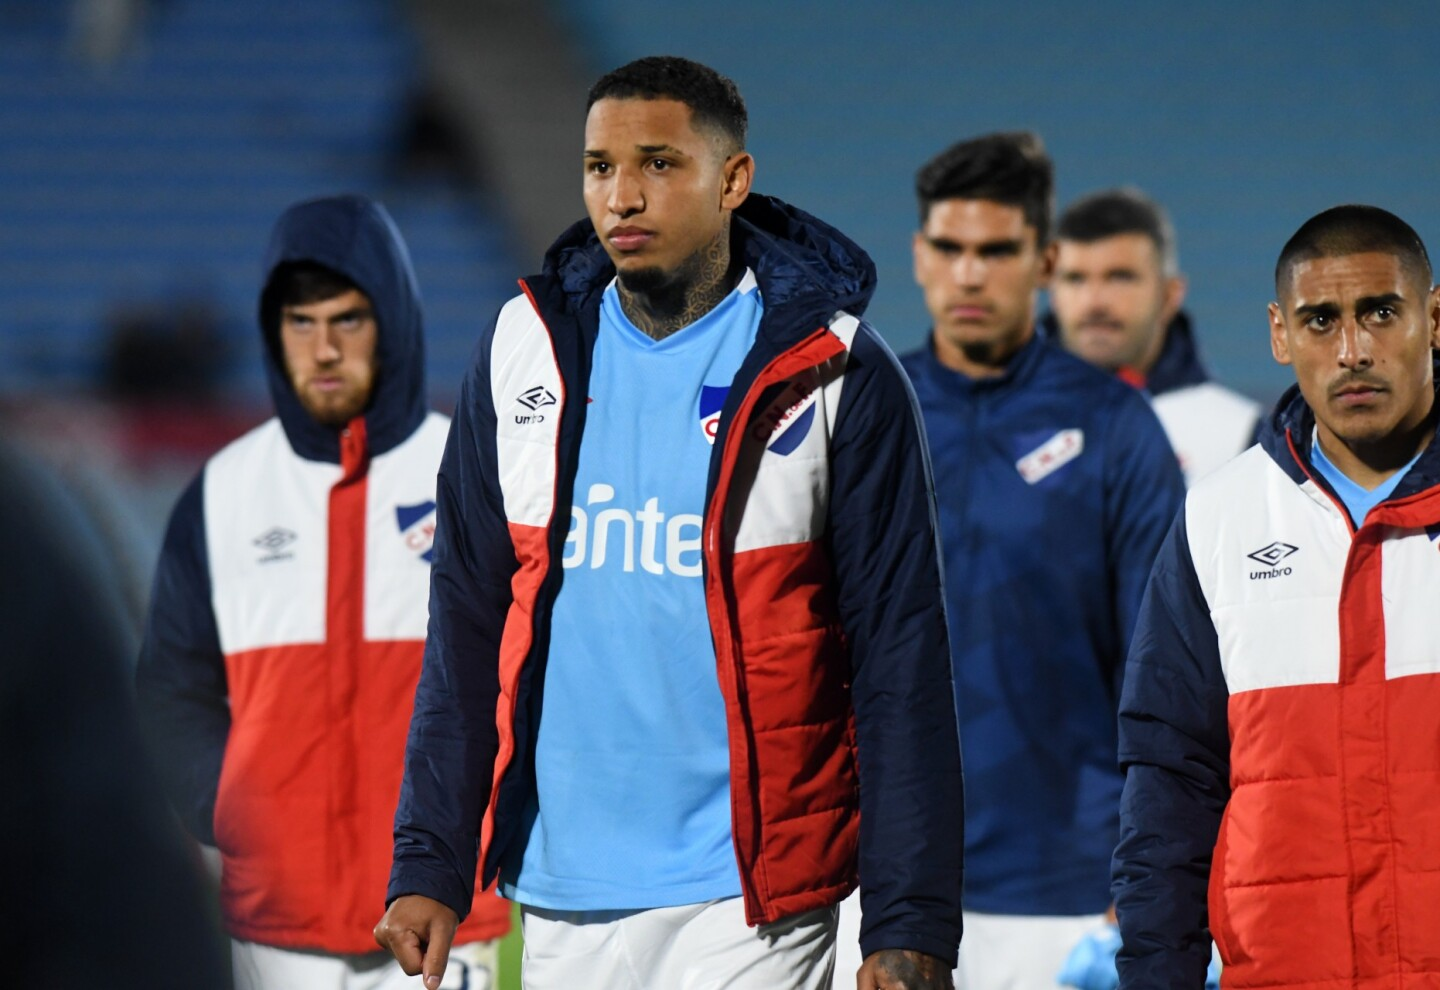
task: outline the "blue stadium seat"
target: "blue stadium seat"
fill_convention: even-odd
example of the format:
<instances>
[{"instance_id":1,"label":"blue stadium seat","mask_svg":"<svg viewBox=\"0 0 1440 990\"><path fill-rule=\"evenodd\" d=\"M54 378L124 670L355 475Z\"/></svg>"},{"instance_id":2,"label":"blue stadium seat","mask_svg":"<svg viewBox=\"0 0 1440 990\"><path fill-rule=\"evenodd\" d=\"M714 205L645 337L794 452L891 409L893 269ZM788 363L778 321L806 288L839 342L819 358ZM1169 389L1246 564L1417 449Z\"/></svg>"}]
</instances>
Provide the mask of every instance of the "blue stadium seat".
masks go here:
<instances>
[{"instance_id":1,"label":"blue stadium seat","mask_svg":"<svg viewBox=\"0 0 1440 990\"><path fill-rule=\"evenodd\" d=\"M506 246L514 242L476 196L459 194L442 179L396 180L389 165L419 56L408 26L384 0L176 0L155 4L131 50L108 67L79 61L67 41L66 4L34 1L0 9L0 172L0 391L81 387L95 383L111 312L211 294L238 359L228 385L244 395L262 390L253 317L261 256L270 225L281 209L298 199L340 191L362 191L386 202L411 245L427 306L432 387L440 397L453 395L480 321L512 293L517 264Z\"/></svg>"}]
</instances>

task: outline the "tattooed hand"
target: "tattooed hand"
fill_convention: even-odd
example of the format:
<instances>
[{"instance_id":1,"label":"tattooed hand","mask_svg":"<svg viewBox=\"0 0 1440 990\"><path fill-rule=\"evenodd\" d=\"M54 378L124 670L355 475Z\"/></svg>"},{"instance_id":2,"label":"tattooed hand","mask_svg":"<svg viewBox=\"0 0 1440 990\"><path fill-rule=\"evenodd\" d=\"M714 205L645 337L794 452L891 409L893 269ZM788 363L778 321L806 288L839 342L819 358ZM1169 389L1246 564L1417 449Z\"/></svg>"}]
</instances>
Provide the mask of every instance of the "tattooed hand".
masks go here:
<instances>
[{"instance_id":1,"label":"tattooed hand","mask_svg":"<svg viewBox=\"0 0 1440 990\"><path fill-rule=\"evenodd\" d=\"M951 967L939 959L916 951L892 949L878 951L866 958L857 975L857 990L954 990Z\"/></svg>"}]
</instances>

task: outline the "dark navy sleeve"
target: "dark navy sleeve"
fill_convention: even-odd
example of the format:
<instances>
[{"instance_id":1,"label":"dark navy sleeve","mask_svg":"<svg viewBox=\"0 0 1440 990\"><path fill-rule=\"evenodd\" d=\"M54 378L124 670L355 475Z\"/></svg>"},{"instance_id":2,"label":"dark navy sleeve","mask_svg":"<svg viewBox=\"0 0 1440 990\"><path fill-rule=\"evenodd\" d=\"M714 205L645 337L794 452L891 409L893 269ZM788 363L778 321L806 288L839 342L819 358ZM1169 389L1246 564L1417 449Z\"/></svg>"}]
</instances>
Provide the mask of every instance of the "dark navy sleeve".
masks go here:
<instances>
[{"instance_id":1,"label":"dark navy sleeve","mask_svg":"<svg viewBox=\"0 0 1440 990\"><path fill-rule=\"evenodd\" d=\"M170 797L188 831L202 843L214 845L214 809L230 722L226 672L213 610L204 517L202 472L182 494L170 519L157 566L136 674L137 702L147 740L154 752Z\"/></svg>"},{"instance_id":2,"label":"dark navy sleeve","mask_svg":"<svg viewBox=\"0 0 1440 990\"><path fill-rule=\"evenodd\" d=\"M1119 760L1126 775L1121 806L1121 835L1114 859L1112 889L1123 939L1118 961L1122 989L1202 988L1212 948L1208 930L1207 893L1212 855L1229 792L1228 692L1222 670L1216 633L1194 569L1183 512L1168 533L1147 587L1127 664L1119 718Z\"/></svg>"},{"instance_id":3,"label":"dark navy sleeve","mask_svg":"<svg viewBox=\"0 0 1440 990\"><path fill-rule=\"evenodd\" d=\"M864 956L888 948L916 950L955 964L962 925L960 904L964 842L961 764L941 575L932 473L918 407L908 381L893 355L868 326L862 324L851 352L833 443L829 532L837 579L841 617L852 653L852 691L859 765L861 815L859 862L862 902L861 949Z\"/></svg>"},{"instance_id":4,"label":"dark navy sleeve","mask_svg":"<svg viewBox=\"0 0 1440 990\"><path fill-rule=\"evenodd\" d=\"M488 383L488 334L481 342L461 391L437 480L437 514L427 640L408 739L402 788L396 815L394 859L386 901L416 893L446 903L463 920L472 905L482 816L488 803L498 745L496 715L499 692L498 664L501 634L512 597L510 579L516 566L501 495L494 480L495 423Z\"/></svg>"},{"instance_id":5,"label":"dark navy sleeve","mask_svg":"<svg viewBox=\"0 0 1440 990\"><path fill-rule=\"evenodd\" d=\"M1121 395L1121 402L1109 418L1106 448L1104 508L1107 563L1120 650L1113 660L1114 696L1118 701L1126 648L1130 642L1143 592L1157 553L1184 497L1185 487L1178 460L1156 415L1141 394L1131 389Z\"/></svg>"},{"instance_id":6,"label":"dark navy sleeve","mask_svg":"<svg viewBox=\"0 0 1440 990\"><path fill-rule=\"evenodd\" d=\"M131 618L111 592L128 568L110 549L85 538L97 522L53 472L0 442L0 623L5 639L0 678L0 848L4 850L5 930L16 932L38 924L63 942L10 953L4 982L13 987L106 987L176 990L229 987L229 965L222 960L218 927L207 903L198 860L169 807L138 730L131 686ZM160 934L157 938L137 937L137 929Z\"/></svg>"}]
</instances>

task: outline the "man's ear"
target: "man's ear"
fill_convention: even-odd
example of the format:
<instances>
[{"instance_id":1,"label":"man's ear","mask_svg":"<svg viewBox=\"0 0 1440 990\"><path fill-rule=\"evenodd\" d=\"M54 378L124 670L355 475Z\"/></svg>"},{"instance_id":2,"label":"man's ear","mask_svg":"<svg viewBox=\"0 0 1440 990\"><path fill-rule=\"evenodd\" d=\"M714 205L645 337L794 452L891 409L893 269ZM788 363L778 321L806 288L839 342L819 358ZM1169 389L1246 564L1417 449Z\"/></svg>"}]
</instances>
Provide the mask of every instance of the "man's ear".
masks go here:
<instances>
[{"instance_id":1,"label":"man's ear","mask_svg":"<svg viewBox=\"0 0 1440 990\"><path fill-rule=\"evenodd\" d=\"M1181 309L1188 290L1188 282L1184 275L1177 274L1166 278L1164 301L1162 312L1162 326L1168 326Z\"/></svg>"},{"instance_id":2,"label":"man's ear","mask_svg":"<svg viewBox=\"0 0 1440 990\"><path fill-rule=\"evenodd\" d=\"M1057 240L1052 239L1043 249L1041 253L1041 268L1038 288L1048 288L1055 272L1058 259L1059 244Z\"/></svg>"},{"instance_id":3,"label":"man's ear","mask_svg":"<svg viewBox=\"0 0 1440 990\"><path fill-rule=\"evenodd\" d=\"M749 195L753 182L755 164L752 156L746 152L740 152L728 157L723 166L723 179L720 204L723 209L733 210L739 207Z\"/></svg>"},{"instance_id":4,"label":"man's ear","mask_svg":"<svg viewBox=\"0 0 1440 990\"><path fill-rule=\"evenodd\" d=\"M1292 363L1286 326L1280 304L1276 302L1271 302L1268 307L1271 349L1274 358L1280 365L1288 365Z\"/></svg>"},{"instance_id":5,"label":"man's ear","mask_svg":"<svg viewBox=\"0 0 1440 990\"><path fill-rule=\"evenodd\" d=\"M1427 318L1429 322L1429 329L1432 349L1440 349L1440 285L1436 285L1431 291L1427 303Z\"/></svg>"}]
</instances>

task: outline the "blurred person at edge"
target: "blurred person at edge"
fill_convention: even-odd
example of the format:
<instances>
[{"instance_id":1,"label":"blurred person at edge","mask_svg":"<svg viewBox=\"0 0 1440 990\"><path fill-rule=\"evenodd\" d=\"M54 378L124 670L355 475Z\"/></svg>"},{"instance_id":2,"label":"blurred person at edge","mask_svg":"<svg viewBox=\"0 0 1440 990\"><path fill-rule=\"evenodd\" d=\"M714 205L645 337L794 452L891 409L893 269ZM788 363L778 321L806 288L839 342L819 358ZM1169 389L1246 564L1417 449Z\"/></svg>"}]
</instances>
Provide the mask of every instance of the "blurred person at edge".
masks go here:
<instances>
[{"instance_id":1,"label":"blurred person at edge","mask_svg":"<svg viewBox=\"0 0 1440 990\"><path fill-rule=\"evenodd\" d=\"M1171 222L1161 206L1134 188L1099 191L1076 201L1061 214L1057 227L1055 271L1048 290L1052 312L1042 317L1042 332L1057 339L1071 352L1147 391L1190 485L1255 442L1261 411L1259 404L1212 381L1201 359L1190 316L1182 307L1188 283L1179 270L1176 240Z\"/></svg>"},{"instance_id":2,"label":"blurred person at edge","mask_svg":"<svg viewBox=\"0 0 1440 990\"><path fill-rule=\"evenodd\" d=\"M0 628L5 639L0 671L0 847L6 851L4 897L0 899L0 925L17 941L6 962L5 982L11 986L79 990L101 986L118 990L181 990L229 987L213 910L207 910L201 866L174 819L142 745L128 680L130 635L117 589L119 564L103 553L104 542L80 501L38 460L0 441ZM164 935L164 950L136 934L137 928Z\"/></svg>"},{"instance_id":3,"label":"blurred person at edge","mask_svg":"<svg viewBox=\"0 0 1440 990\"><path fill-rule=\"evenodd\" d=\"M1440 296L1424 244L1405 221L1376 207L1352 205L1325 210L1304 223L1279 253L1269 314L1271 355L1297 379L1266 419L1259 443L1193 487L1155 562L1128 662L1120 716L1120 759L1126 774L1113 886L1123 944L1118 956L1121 988L1199 988L1214 939L1227 987L1359 989L1440 987L1440 643L1432 610L1440 599L1440 446L1436 446L1436 347L1440 345Z\"/></svg>"},{"instance_id":4,"label":"blurred person at edge","mask_svg":"<svg viewBox=\"0 0 1440 990\"><path fill-rule=\"evenodd\" d=\"M986 135L951 146L922 167L916 178L921 224L913 239L914 273L933 323L928 345L902 357L920 403L936 478L956 700L965 766L965 929L955 983L969 990L1051 990L1073 945L1104 923L1122 780L1116 765L1116 715L1124 658L1148 569L1183 494L1183 479L1159 421L1140 392L1061 349L1035 332L1036 299L1054 267L1050 240L1053 168L1037 135L1023 132Z\"/></svg>"},{"instance_id":5,"label":"blurred person at edge","mask_svg":"<svg viewBox=\"0 0 1440 990\"><path fill-rule=\"evenodd\" d=\"M410 710L423 653L435 513L435 479L449 420L425 408L422 311L407 248L384 207L355 195L297 203L281 215L271 236L258 308L263 354L276 416L215 454L181 497L172 515L158 567L136 678L145 725L160 753L176 807L195 838L220 850L222 906L238 990L366 990L410 985L400 968L376 949L371 932L375 907L384 890ZM482 988L494 984L497 940L509 927L508 906L492 893L476 893L447 986Z\"/></svg>"},{"instance_id":6,"label":"blurred person at edge","mask_svg":"<svg viewBox=\"0 0 1440 990\"><path fill-rule=\"evenodd\" d=\"M477 868L521 905L529 989L719 987L820 990L832 984L836 903L859 881L865 904L863 990L947 988L960 934L961 777L929 474L919 417L903 373L875 330L859 319L874 289L874 266L863 250L825 222L752 189L744 102L732 81L690 60L654 56L611 71L589 91L583 160L587 218L569 228L484 334L465 383L442 468L432 623L410 739L388 908L376 936L432 983Z\"/></svg>"}]
</instances>

